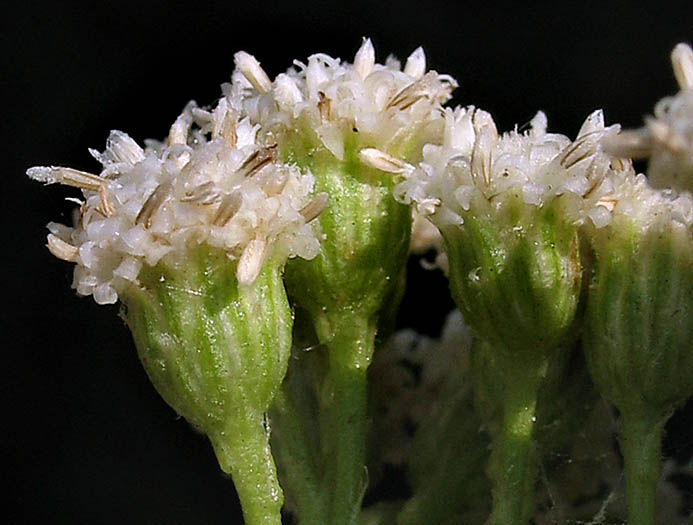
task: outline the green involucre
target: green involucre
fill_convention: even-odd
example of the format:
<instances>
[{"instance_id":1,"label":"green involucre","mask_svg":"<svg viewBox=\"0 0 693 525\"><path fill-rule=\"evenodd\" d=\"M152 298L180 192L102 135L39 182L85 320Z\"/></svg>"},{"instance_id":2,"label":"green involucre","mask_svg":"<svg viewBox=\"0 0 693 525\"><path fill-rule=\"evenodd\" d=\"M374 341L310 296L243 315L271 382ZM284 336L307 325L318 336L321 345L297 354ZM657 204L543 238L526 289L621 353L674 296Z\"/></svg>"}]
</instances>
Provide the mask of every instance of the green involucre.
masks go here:
<instances>
[{"instance_id":1,"label":"green involucre","mask_svg":"<svg viewBox=\"0 0 693 525\"><path fill-rule=\"evenodd\" d=\"M579 300L581 284L581 269L577 228L562 215L561 197L541 207L524 203L519 193L510 192L497 197L498 201L491 204L479 197L462 216L464 223L460 225L438 225L445 239L450 268L449 276L451 292L467 323L482 337L497 347L509 349L512 353L523 352L526 359L535 359L556 346L571 332Z\"/></svg>"},{"instance_id":2,"label":"green involucre","mask_svg":"<svg viewBox=\"0 0 693 525\"><path fill-rule=\"evenodd\" d=\"M595 256L594 269L587 300L584 345L591 373L601 392L621 410L669 413L693 394L693 353L689 350L693 337L693 243L687 231L669 224L643 233L626 217L617 217L614 224L594 232L591 236Z\"/></svg>"}]
</instances>

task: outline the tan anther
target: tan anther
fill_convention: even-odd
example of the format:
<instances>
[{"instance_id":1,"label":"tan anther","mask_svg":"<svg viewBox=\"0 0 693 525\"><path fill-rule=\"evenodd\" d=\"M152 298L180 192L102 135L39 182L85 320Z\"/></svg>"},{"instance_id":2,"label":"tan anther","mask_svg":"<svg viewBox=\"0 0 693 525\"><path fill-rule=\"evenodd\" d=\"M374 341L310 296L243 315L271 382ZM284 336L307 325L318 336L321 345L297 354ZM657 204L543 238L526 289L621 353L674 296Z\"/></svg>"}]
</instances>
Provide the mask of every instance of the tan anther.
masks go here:
<instances>
[{"instance_id":1,"label":"tan anther","mask_svg":"<svg viewBox=\"0 0 693 525\"><path fill-rule=\"evenodd\" d=\"M51 254L57 258L69 262L77 262L79 252L78 248L66 242L50 232L47 237L47 246Z\"/></svg>"},{"instance_id":2,"label":"tan anther","mask_svg":"<svg viewBox=\"0 0 693 525\"><path fill-rule=\"evenodd\" d=\"M222 227L226 225L235 215L240 210L242 203L242 194L239 192L233 192L222 199L216 214L212 222L214 225Z\"/></svg>"},{"instance_id":3,"label":"tan anther","mask_svg":"<svg viewBox=\"0 0 693 525\"><path fill-rule=\"evenodd\" d=\"M276 159L277 151L277 145L275 144L256 150L244 161L239 170L245 172L245 176L249 177L256 173L265 166Z\"/></svg>"},{"instance_id":4,"label":"tan anther","mask_svg":"<svg viewBox=\"0 0 693 525\"><path fill-rule=\"evenodd\" d=\"M109 200L106 185L102 184L99 189L99 193L100 203L99 210L105 217L109 217L114 214L114 209Z\"/></svg>"},{"instance_id":5,"label":"tan anther","mask_svg":"<svg viewBox=\"0 0 693 525\"><path fill-rule=\"evenodd\" d=\"M311 202L301 209L299 213L304 217L306 222L310 222L316 218L327 208L329 201L329 196L326 192L321 192L314 197Z\"/></svg>"},{"instance_id":6,"label":"tan anther","mask_svg":"<svg viewBox=\"0 0 693 525\"><path fill-rule=\"evenodd\" d=\"M135 223L139 224L143 222L148 229L151 225L151 219L156 212L163 204L172 192L172 187L171 183L167 182L159 185L146 200L136 218Z\"/></svg>"},{"instance_id":7,"label":"tan anther","mask_svg":"<svg viewBox=\"0 0 693 525\"><path fill-rule=\"evenodd\" d=\"M331 121L331 101L324 92L320 91L318 93L319 100L318 101L318 108L322 121Z\"/></svg>"},{"instance_id":8,"label":"tan anther","mask_svg":"<svg viewBox=\"0 0 693 525\"><path fill-rule=\"evenodd\" d=\"M237 148L237 140L236 119L235 115L233 111L228 111L225 116L222 123L221 129L219 132L221 136L225 139L232 148Z\"/></svg>"}]
</instances>

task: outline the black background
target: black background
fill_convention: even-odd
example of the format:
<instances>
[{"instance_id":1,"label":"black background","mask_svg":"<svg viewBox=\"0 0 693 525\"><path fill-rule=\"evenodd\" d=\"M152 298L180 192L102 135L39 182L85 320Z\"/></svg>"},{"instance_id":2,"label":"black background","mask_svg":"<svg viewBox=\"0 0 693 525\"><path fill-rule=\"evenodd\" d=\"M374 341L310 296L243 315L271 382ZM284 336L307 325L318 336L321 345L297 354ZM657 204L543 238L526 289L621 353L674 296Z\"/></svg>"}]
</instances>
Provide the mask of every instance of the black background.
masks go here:
<instances>
[{"instance_id":1,"label":"black background","mask_svg":"<svg viewBox=\"0 0 693 525\"><path fill-rule=\"evenodd\" d=\"M122 129L139 141L149 137L162 138L186 102L192 97L204 106L216 100L233 67L233 52L242 49L256 55L271 77L316 51L351 60L364 35L372 37L379 62L391 53L403 59L420 44L426 50L429 68L452 74L461 83L453 103L478 105L492 112L501 130L528 122L539 108L548 113L550 130L574 136L586 114L602 106L608 121L636 127L660 97L676 91L668 55L675 42L693 40L693 8L662 2L646 6L555 2L539 5L520 2L506 8L499 3L403 2L361 3L347 0L318 2L121 2L42 3L30 1L0 6L0 110L2 117L0 192L3 312L0 316L3 342L0 352L3 477L12 481L0 519L6 523L111 524L123 523L230 524L240 516L231 481L220 473L208 442L181 420L157 397L139 364L127 330L114 307L99 307L90 299L80 299L70 290L71 267L52 258L44 246L47 221L68 222L72 205L62 199L77 192L62 187L43 188L23 175L30 165L65 165L92 171L99 168L87 153L88 146L102 150L110 129ZM399 324L435 334L451 304L441 274L422 272L414 262ZM686 456L692 447L686 412L674 419L667 442L667 452Z\"/></svg>"}]
</instances>

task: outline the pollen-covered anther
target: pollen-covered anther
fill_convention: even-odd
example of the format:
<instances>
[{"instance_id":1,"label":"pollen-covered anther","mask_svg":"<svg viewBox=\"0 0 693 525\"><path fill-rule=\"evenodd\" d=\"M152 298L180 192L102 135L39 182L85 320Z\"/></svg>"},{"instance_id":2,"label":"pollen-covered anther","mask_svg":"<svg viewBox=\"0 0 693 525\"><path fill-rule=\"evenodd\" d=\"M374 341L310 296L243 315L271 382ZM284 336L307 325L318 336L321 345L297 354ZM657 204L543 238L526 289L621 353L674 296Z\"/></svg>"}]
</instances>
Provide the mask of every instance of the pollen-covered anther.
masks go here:
<instances>
[{"instance_id":1,"label":"pollen-covered anther","mask_svg":"<svg viewBox=\"0 0 693 525\"><path fill-rule=\"evenodd\" d=\"M144 223L148 229L151 225L151 220L153 216L171 194L173 189L172 185L168 182L159 185L146 200L136 218L135 223L138 224Z\"/></svg>"},{"instance_id":2,"label":"pollen-covered anther","mask_svg":"<svg viewBox=\"0 0 693 525\"><path fill-rule=\"evenodd\" d=\"M359 153L359 158L362 163L377 170L393 174L408 175L414 171L414 166L394 157L375 148L364 148Z\"/></svg>"},{"instance_id":3,"label":"pollen-covered anther","mask_svg":"<svg viewBox=\"0 0 693 525\"><path fill-rule=\"evenodd\" d=\"M27 170L27 175L33 179L46 184L52 184L57 183L90 191L98 192L103 184L105 183L104 179L99 176L89 173L70 168L58 167L34 167Z\"/></svg>"},{"instance_id":4,"label":"pollen-covered anther","mask_svg":"<svg viewBox=\"0 0 693 525\"><path fill-rule=\"evenodd\" d=\"M226 225L235 215L240 209L243 201L241 192L233 192L222 199L216 214L212 222L214 225L222 227Z\"/></svg>"},{"instance_id":5,"label":"pollen-covered anther","mask_svg":"<svg viewBox=\"0 0 693 525\"><path fill-rule=\"evenodd\" d=\"M693 87L693 49L685 43L678 43L672 52L671 58L675 77L679 85L682 90Z\"/></svg>"},{"instance_id":6,"label":"pollen-covered anther","mask_svg":"<svg viewBox=\"0 0 693 525\"><path fill-rule=\"evenodd\" d=\"M51 254L57 258L65 261L74 263L78 261L79 250L77 247L70 244L51 233L47 237L47 246Z\"/></svg>"},{"instance_id":7,"label":"pollen-covered anther","mask_svg":"<svg viewBox=\"0 0 693 525\"><path fill-rule=\"evenodd\" d=\"M316 218L327 208L329 201L329 194L322 192L316 195L311 202L301 209L299 212L305 219L307 224Z\"/></svg>"},{"instance_id":8,"label":"pollen-covered anther","mask_svg":"<svg viewBox=\"0 0 693 525\"><path fill-rule=\"evenodd\" d=\"M236 68L240 71L256 90L264 94L270 92L272 84L268 76L261 66L258 60L253 56L245 52L241 51L234 55L234 60Z\"/></svg>"},{"instance_id":9,"label":"pollen-covered anther","mask_svg":"<svg viewBox=\"0 0 693 525\"><path fill-rule=\"evenodd\" d=\"M646 121L646 125L654 141L665 149L674 154L679 154L685 152L687 149L687 144L685 138L680 135L670 126L662 120L652 118L648 118Z\"/></svg>"},{"instance_id":10,"label":"pollen-covered anther","mask_svg":"<svg viewBox=\"0 0 693 525\"><path fill-rule=\"evenodd\" d=\"M267 241L264 239L256 239L250 241L243 251L237 267L236 275L240 284L252 284L258 276L264 263L267 252Z\"/></svg>"},{"instance_id":11,"label":"pollen-covered anther","mask_svg":"<svg viewBox=\"0 0 693 525\"><path fill-rule=\"evenodd\" d=\"M331 102L330 100L323 91L319 91L318 94L319 99L317 104L318 108L322 121L331 121Z\"/></svg>"}]
</instances>

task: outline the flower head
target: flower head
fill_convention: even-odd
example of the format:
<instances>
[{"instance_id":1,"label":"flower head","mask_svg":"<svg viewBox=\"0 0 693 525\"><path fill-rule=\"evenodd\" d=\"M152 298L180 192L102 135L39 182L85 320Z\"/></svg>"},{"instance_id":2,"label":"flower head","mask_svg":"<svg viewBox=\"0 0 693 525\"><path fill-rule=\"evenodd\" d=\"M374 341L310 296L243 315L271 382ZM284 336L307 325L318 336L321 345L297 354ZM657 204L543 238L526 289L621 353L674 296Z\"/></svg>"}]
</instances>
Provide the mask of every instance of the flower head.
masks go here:
<instances>
[{"instance_id":1,"label":"flower head","mask_svg":"<svg viewBox=\"0 0 693 525\"><path fill-rule=\"evenodd\" d=\"M391 57L383 64L376 63L374 47L369 39L365 39L351 64L324 54L312 54L306 63L295 61L294 67L279 75L271 83L255 58L243 52L235 54L236 66L231 90L242 95L242 108L253 122L258 122L270 129L293 129L298 125L316 134L320 145L327 149L336 159L343 160L349 138L357 134L363 144L387 151L412 139L414 130L420 131L420 125L432 121L440 104L448 100L457 83L451 77L426 70L426 58L420 47L410 55L402 69L398 60Z\"/></svg>"},{"instance_id":2,"label":"flower head","mask_svg":"<svg viewBox=\"0 0 693 525\"><path fill-rule=\"evenodd\" d=\"M522 133L516 130L500 135L490 114L474 107L459 108L445 110L445 137L441 145L430 144L425 146L422 161L416 171L395 187L395 197L406 203L414 203L418 212L431 217L434 222L448 224L463 224L462 216L474 206L474 202L483 203L484 207L502 202L501 196L510 192L517 193L525 204L541 207L559 195L571 194L585 198L590 204L589 194L614 167L611 158L602 152L599 146L600 140L617 132L618 126L605 127L602 111L596 111L587 118L574 141L563 135L548 133L546 116L540 111L530 122L528 130ZM592 209L595 205L573 210L576 222L595 214Z\"/></svg>"},{"instance_id":3,"label":"flower head","mask_svg":"<svg viewBox=\"0 0 693 525\"><path fill-rule=\"evenodd\" d=\"M48 184L59 183L80 188L83 194L76 223L72 226L49 223L48 247L56 257L76 263L73 285L81 295L93 295L98 304L114 303L123 289L137 281L143 265L154 266L160 261L173 266L184 260L192 246L206 245L224 251L230 259L237 260L237 278L243 285L254 281L268 256L313 258L320 246L307 222L319 214L326 202L323 194L311 202L313 176L277 160L276 144L258 137L258 126L251 124L248 118L239 118L230 99L224 96L213 110L203 110L191 101L171 127L167 140L162 143L150 141L144 149L124 132L111 131L104 153L90 151L102 165L101 173L96 175L62 167L33 167L26 172L31 178Z\"/></svg>"}]
</instances>

